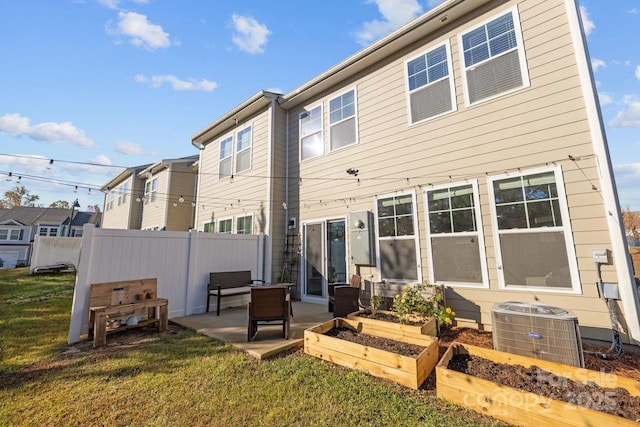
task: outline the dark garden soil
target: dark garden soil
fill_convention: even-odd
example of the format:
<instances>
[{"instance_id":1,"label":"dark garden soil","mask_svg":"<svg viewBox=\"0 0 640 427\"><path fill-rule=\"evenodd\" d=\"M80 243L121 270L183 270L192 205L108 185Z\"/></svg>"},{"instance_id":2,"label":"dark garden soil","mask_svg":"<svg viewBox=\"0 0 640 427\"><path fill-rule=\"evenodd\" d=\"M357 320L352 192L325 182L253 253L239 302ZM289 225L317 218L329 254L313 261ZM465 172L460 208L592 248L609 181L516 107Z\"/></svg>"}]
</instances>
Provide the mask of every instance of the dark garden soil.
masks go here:
<instances>
[{"instance_id":1,"label":"dark garden soil","mask_svg":"<svg viewBox=\"0 0 640 427\"><path fill-rule=\"evenodd\" d=\"M452 357L448 364L448 369L464 373L474 377L490 381L524 391L587 408L615 415L636 421L640 421L640 396L633 396L624 388L603 388L592 382L583 383L559 376L534 366L527 368L520 365L513 365L497 363L481 357L465 354L460 354Z\"/></svg>"},{"instance_id":2,"label":"dark garden soil","mask_svg":"<svg viewBox=\"0 0 640 427\"><path fill-rule=\"evenodd\" d=\"M374 313L369 312L365 311L366 312L358 313L358 316L377 320L386 321L397 323L401 323L398 317L394 314L378 312ZM409 320L404 324L415 326L422 326L423 322Z\"/></svg>"},{"instance_id":3,"label":"dark garden soil","mask_svg":"<svg viewBox=\"0 0 640 427\"><path fill-rule=\"evenodd\" d=\"M366 346L410 357L417 357L426 347L385 338L357 332L352 329L341 327L335 327L325 333L327 335Z\"/></svg>"}]
</instances>

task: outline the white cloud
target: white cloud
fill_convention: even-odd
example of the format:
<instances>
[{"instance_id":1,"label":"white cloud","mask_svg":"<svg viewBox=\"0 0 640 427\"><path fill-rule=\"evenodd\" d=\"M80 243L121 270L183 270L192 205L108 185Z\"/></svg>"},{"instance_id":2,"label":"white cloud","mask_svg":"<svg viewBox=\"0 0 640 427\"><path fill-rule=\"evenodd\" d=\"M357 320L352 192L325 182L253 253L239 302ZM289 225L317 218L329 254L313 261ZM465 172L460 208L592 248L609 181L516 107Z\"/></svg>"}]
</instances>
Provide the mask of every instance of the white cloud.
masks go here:
<instances>
[{"instance_id":1,"label":"white cloud","mask_svg":"<svg viewBox=\"0 0 640 427\"><path fill-rule=\"evenodd\" d=\"M137 155L144 154L144 149L138 144L133 143L126 141L118 142L114 148L114 150L122 154L129 155Z\"/></svg>"},{"instance_id":2,"label":"white cloud","mask_svg":"<svg viewBox=\"0 0 640 427\"><path fill-rule=\"evenodd\" d=\"M4 156L0 155L0 163L3 167L13 171L14 175L18 176L22 173L26 174L41 175L48 171L47 168L50 159L40 155L27 154L17 154L14 156Z\"/></svg>"},{"instance_id":3,"label":"white cloud","mask_svg":"<svg viewBox=\"0 0 640 427\"><path fill-rule=\"evenodd\" d=\"M180 79L173 75L156 75L148 77L144 75L140 74L135 76L135 81L139 83L149 84L152 87L157 88L161 86L165 83L170 84L175 91L197 91L210 92L217 88L217 83L203 79L199 81L192 78L185 80Z\"/></svg>"},{"instance_id":4,"label":"white cloud","mask_svg":"<svg viewBox=\"0 0 640 427\"><path fill-rule=\"evenodd\" d=\"M609 126L613 128L636 127L640 127L640 101L634 97L626 96L624 102L627 107L619 111L614 119L609 122Z\"/></svg>"},{"instance_id":5,"label":"white cloud","mask_svg":"<svg viewBox=\"0 0 640 427\"><path fill-rule=\"evenodd\" d=\"M120 1L121 0L97 0L98 3L108 8L113 9L117 9L119 5Z\"/></svg>"},{"instance_id":6,"label":"white cloud","mask_svg":"<svg viewBox=\"0 0 640 427\"><path fill-rule=\"evenodd\" d=\"M585 34L588 35L593 31L596 27L592 20L591 19L586 7L582 6L580 6L580 13L582 21Z\"/></svg>"},{"instance_id":7,"label":"white cloud","mask_svg":"<svg viewBox=\"0 0 640 427\"><path fill-rule=\"evenodd\" d=\"M621 206L631 206L633 210L640 210L640 192L637 191L638 180L640 179L640 162L633 163L621 164L614 165L614 169L616 184Z\"/></svg>"},{"instance_id":8,"label":"white cloud","mask_svg":"<svg viewBox=\"0 0 640 427\"><path fill-rule=\"evenodd\" d=\"M594 58L592 58L591 62L592 68L594 72L598 71L601 68L606 68L607 66L606 62L602 60Z\"/></svg>"},{"instance_id":9,"label":"white cloud","mask_svg":"<svg viewBox=\"0 0 640 427\"><path fill-rule=\"evenodd\" d=\"M629 10L628 9L627 13L632 14L637 14L639 13L637 8L633 8Z\"/></svg>"},{"instance_id":10,"label":"white cloud","mask_svg":"<svg viewBox=\"0 0 640 427\"><path fill-rule=\"evenodd\" d=\"M97 0L98 3L108 8L113 9L118 9L121 2L121 0ZM134 3L141 4L148 4L150 0L133 0Z\"/></svg>"},{"instance_id":11,"label":"white cloud","mask_svg":"<svg viewBox=\"0 0 640 427\"><path fill-rule=\"evenodd\" d=\"M42 141L52 143L70 143L85 147L92 147L95 143L86 137L84 131L78 129L70 122L64 122L60 123L52 122L46 122L32 126L29 118L24 117L17 113L4 115L0 117L0 132L6 133L17 137L24 136L34 140Z\"/></svg>"},{"instance_id":12,"label":"white cloud","mask_svg":"<svg viewBox=\"0 0 640 427\"><path fill-rule=\"evenodd\" d=\"M160 48L168 48L171 44L168 33L166 33L160 25L150 23L145 15L134 12L119 12L119 21L116 28L111 31L131 38L130 43L137 47L153 50Z\"/></svg>"},{"instance_id":13,"label":"white cloud","mask_svg":"<svg viewBox=\"0 0 640 427\"><path fill-rule=\"evenodd\" d=\"M613 103L613 98L609 93L603 92L599 92L598 95L601 107L602 106L608 105Z\"/></svg>"},{"instance_id":14,"label":"white cloud","mask_svg":"<svg viewBox=\"0 0 640 427\"><path fill-rule=\"evenodd\" d=\"M640 66L637 66L635 72L635 74L636 78L640 80Z\"/></svg>"},{"instance_id":15,"label":"white cloud","mask_svg":"<svg viewBox=\"0 0 640 427\"><path fill-rule=\"evenodd\" d=\"M366 45L374 40L395 30L423 13L423 9L417 0L367 0L367 4L376 4L382 16L383 20L377 20L367 21L363 23L358 31L353 34L357 42L362 45ZM429 5L435 2L430 1Z\"/></svg>"},{"instance_id":16,"label":"white cloud","mask_svg":"<svg viewBox=\"0 0 640 427\"><path fill-rule=\"evenodd\" d=\"M253 54L263 53L268 37L271 32L265 25L258 22L252 17L234 14L232 15L233 25L235 32L232 38L234 44L243 51Z\"/></svg>"},{"instance_id":17,"label":"white cloud","mask_svg":"<svg viewBox=\"0 0 640 427\"><path fill-rule=\"evenodd\" d=\"M112 163L110 159L105 155L102 154L90 159L91 164L92 163L103 165L112 165Z\"/></svg>"}]
</instances>

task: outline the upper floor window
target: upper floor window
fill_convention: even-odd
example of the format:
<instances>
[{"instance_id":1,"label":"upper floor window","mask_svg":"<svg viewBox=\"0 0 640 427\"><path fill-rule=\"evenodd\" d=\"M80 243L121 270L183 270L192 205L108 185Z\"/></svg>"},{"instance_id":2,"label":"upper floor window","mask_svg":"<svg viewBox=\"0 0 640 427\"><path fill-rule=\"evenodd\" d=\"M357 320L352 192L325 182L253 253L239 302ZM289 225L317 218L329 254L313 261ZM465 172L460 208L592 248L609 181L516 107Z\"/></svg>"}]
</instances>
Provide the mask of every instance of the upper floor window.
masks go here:
<instances>
[{"instance_id":1,"label":"upper floor window","mask_svg":"<svg viewBox=\"0 0 640 427\"><path fill-rule=\"evenodd\" d=\"M490 196L493 200L492 210L495 232L496 257L499 267L498 271L501 287L543 288L547 290L562 290L576 293L580 291L580 282L578 278L576 258L563 188L562 176L559 168L532 171L514 176L489 179Z\"/></svg>"},{"instance_id":2,"label":"upper floor window","mask_svg":"<svg viewBox=\"0 0 640 427\"><path fill-rule=\"evenodd\" d=\"M236 218L236 234L253 234L253 225L252 221L253 217L250 215L245 216Z\"/></svg>"},{"instance_id":3,"label":"upper floor window","mask_svg":"<svg viewBox=\"0 0 640 427\"><path fill-rule=\"evenodd\" d=\"M463 76L466 82L467 91L465 93L467 103L471 104L528 86L529 84L521 32L517 15L517 6L508 12L466 33L462 34L460 38L463 52L464 69Z\"/></svg>"},{"instance_id":4,"label":"upper floor window","mask_svg":"<svg viewBox=\"0 0 640 427\"><path fill-rule=\"evenodd\" d=\"M23 236L23 230L15 229L0 229L0 240L6 240L15 241L22 240Z\"/></svg>"},{"instance_id":5,"label":"upper floor window","mask_svg":"<svg viewBox=\"0 0 640 427\"><path fill-rule=\"evenodd\" d=\"M107 193L105 206L105 210L109 210L113 208L113 203L115 195L113 190L109 190Z\"/></svg>"},{"instance_id":6,"label":"upper floor window","mask_svg":"<svg viewBox=\"0 0 640 427\"><path fill-rule=\"evenodd\" d=\"M128 185L129 187L129 182L124 182L119 188L118 205L120 205L126 203L127 199L127 195L129 190Z\"/></svg>"},{"instance_id":7,"label":"upper floor window","mask_svg":"<svg viewBox=\"0 0 640 427\"><path fill-rule=\"evenodd\" d=\"M377 203L378 229L378 252L380 260L380 272L383 280L396 280L419 281L418 261L419 259L416 220L415 197L413 193L404 194L378 198Z\"/></svg>"},{"instance_id":8,"label":"upper floor window","mask_svg":"<svg viewBox=\"0 0 640 427\"><path fill-rule=\"evenodd\" d=\"M146 182L145 187L145 204L155 202L157 196L158 178L154 178L151 180Z\"/></svg>"},{"instance_id":9,"label":"upper floor window","mask_svg":"<svg viewBox=\"0 0 640 427\"><path fill-rule=\"evenodd\" d=\"M220 179L231 176L232 168L233 139L234 137L230 136L220 142L219 172L219 177Z\"/></svg>"},{"instance_id":10,"label":"upper floor window","mask_svg":"<svg viewBox=\"0 0 640 427\"><path fill-rule=\"evenodd\" d=\"M355 90L353 89L345 93L332 99L329 101L330 117L330 149L334 150L357 143L356 130L356 109Z\"/></svg>"},{"instance_id":11,"label":"upper floor window","mask_svg":"<svg viewBox=\"0 0 640 427\"><path fill-rule=\"evenodd\" d=\"M57 236L58 234L58 227L57 227L40 226L38 232L39 236Z\"/></svg>"},{"instance_id":12,"label":"upper floor window","mask_svg":"<svg viewBox=\"0 0 640 427\"><path fill-rule=\"evenodd\" d=\"M409 93L410 123L415 123L447 113L455 110L455 96L454 81L451 75L451 58L449 44L445 43L407 62L407 78Z\"/></svg>"},{"instance_id":13,"label":"upper floor window","mask_svg":"<svg viewBox=\"0 0 640 427\"><path fill-rule=\"evenodd\" d=\"M249 126L237 132L236 155L236 173L251 169L252 138L252 128L253 127Z\"/></svg>"},{"instance_id":14,"label":"upper floor window","mask_svg":"<svg viewBox=\"0 0 640 427\"><path fill-rule=\"evenodd\" d=\"M322 130L322 106L318 106L308 111L305 111L299 115L300 150L301 154L301 160L304 160L322 155L324 151L324 146Z\"/></svg>"}]
</instances>

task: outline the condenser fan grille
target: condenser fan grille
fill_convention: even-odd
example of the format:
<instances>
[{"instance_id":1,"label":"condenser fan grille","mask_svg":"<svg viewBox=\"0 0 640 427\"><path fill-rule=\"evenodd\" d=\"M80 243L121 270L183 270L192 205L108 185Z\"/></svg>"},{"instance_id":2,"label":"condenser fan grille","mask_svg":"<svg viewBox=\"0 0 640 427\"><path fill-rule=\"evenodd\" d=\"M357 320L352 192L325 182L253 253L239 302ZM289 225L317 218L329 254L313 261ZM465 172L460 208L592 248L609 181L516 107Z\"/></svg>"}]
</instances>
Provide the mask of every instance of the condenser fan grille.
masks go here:
<instances>
[{"instance_id":1,"label":"condenser fan grille","mask_svg":"<svg viewBox=\"0 0 640 427\"><path fill-rule=\"evenodd\" d=\"M556 307L539 304L529 303L510 302L495 305L492 309L493 343L496 350L512 353L579 367L584 367L583 354L577 317L569 311Z\"/></svg>"}]
</instances>

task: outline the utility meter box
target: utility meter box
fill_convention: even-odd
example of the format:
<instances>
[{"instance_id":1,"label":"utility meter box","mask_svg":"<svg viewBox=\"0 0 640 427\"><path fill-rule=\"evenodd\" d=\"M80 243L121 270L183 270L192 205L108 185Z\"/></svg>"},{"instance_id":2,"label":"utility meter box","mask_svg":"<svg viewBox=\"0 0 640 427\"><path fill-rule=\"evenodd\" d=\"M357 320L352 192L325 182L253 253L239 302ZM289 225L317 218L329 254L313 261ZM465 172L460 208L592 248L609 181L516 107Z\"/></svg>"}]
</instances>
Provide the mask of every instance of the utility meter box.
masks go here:
<instances>
[{"instance_id":1,"label":"utility meter box","mask_svg":"<svg viewBox=\"0 0 640 427\"><path fill-rule=\"evenodd\" d=\"M369 211L363 211L359 212L352 212L350 215L349 224L350 234L351 262L356 265L375 266L376 262L373 232L373 214Z\"/></svg>"}]
</instances>

